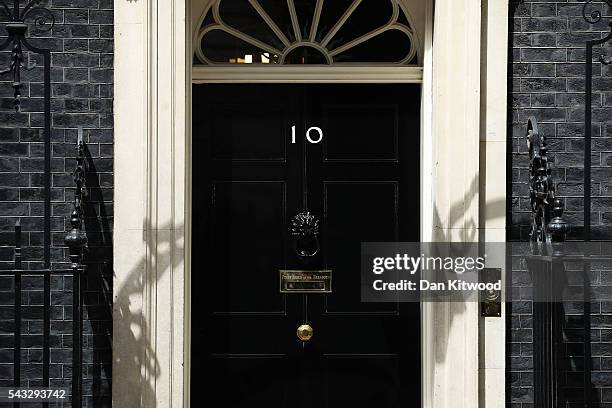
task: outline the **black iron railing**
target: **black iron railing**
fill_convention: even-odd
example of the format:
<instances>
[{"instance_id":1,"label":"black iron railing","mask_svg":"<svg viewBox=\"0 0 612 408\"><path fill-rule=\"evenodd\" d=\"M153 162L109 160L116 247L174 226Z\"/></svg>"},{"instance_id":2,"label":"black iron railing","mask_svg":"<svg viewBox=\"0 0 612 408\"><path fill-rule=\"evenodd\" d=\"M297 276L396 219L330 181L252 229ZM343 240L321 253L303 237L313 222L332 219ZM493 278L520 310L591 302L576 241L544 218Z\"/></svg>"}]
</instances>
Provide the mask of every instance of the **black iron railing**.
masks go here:
<instances>
[{"instance_id":1,"label":"black iron railing","mask_svg":"<svg viewBox=\"0 0 612 408\"><path fill-rule=\"evenodd\" d=\"M71 399L73 408L82 406L82 313L81 284L85 268L80 265L67 269L56 269L26 270L22 269L21 248L21 227L18 222L15 226L14 269L6 270L0 270L0 276L12 276L14 280L14 326L13 333L14 337L13 348L14 355L13 360L13 385L17 388L23 387L27 379L21 378L22 356L22 309L23 305L22 298L22 277L27 276L43 276L43 327L42 350L42 387L50 387L50 366L51 288L50 284L52 276L72 276L72 390ZM19 407L19 402L14 404ZM49 406L45 402L44 406Z\"/></svg>"},{"instance_id":2,"label":"black iron railing","mask_svg":"<svg viewBox=\"0 0 612 408\"><path fill-rule=\"evenodd\" d=\"M85 146L83 139L83 131L80 127L76 150L76 160L77 164L74 174L74 179L76 186L72 213L70 218L71 230L66 234L65 243L69 249L71 265L69 269L53 269L49 268L33 270L22 269L23 262L22 255L22 235L20 221L16 223L14 233L14 269L0 270L0 276L14 276L14 324L13 333L14 337L13 348L13 385L18 388L23 386L26 379L21 378L22 340L22 277L27 276L43 276L43 316L42 361L42 387L50 387L50 369L51 309L51 277L56 276L70 276L72 280L72 369L71 402L73 407L82 407L82 349L83 345L82 308L82 282L86 269L83 263L83 257L87 247L87 238L83 226L83 207L86 194L85 181L86 175ZM48 407L48 402L42 405ZM14 404L19 407L19 402Z\"/></svg>"},{"instance_id":3,"label":"black iron railing","mask_svg":"<svg viewBox=\"0 0 612 408\"><path fill-rule=\"evenodd\" d=\"M573 257L553 248L556 243L564 241L569 226L562 220L562 200L555 195L555 187L546 157L548 153L544 137L538 134L535 118L530 118L528 136L530 143L531 175L530 185L532 217L531 241L537 244L535 250L528 260L528 268L532 274L534 298L547 298L547 294L555 294L563 290L566 262L572 262L582 270L582 363L573 365L582 367L582 401L570 401L584 407L593 406L591 331L591 296L593 289L590 279L593 265L610 265L612 258L605 250L592 254L589 249L579 256ZM553 408L568 403L562 384L564 365L563 359L570 358L563 352L565 329L565 305L560 301L534 302L533 309L534 381L534 402L536 407ZM583 180L579 182L563 182L583 186L583 217L582 234L572 234L572 239L590 244L592 238L592 175L593 63L599 63L604 66L612 64L612 58L601 55L594 60L594 48L610 43L612 39L612 23L610 23L610 31L607 35L587 41L585 45L585 95ZM583 5L583 17L588 24L598 24L603 18L603 6L612 7L612 0L586 0ZM541 253L542 243L552 244L550 253ZM554 300L554 295L548 298Z\"/></svg>"},{"instance_id":4,"label":"black iron railing","mask_svg":"<svg viewBox=\"0 0 612 408\"><path fill-rule=\"evenodd\" d=\"M69 249L70 267L66 269L55 268L51 261L51 96L51 53L49 49L37 47L31 44L28 39L29 30L34 27L38 32L51 30L55 22L53 13L47 8L40 5L41 0L0 0L0 21L5 21L4 26L8 35L4 41L0 42L0 51L11 49L10 61L7 68L0 69L0 76L10 75L14 92L13 105L16 112L21 111L22 70L29 70L35 67L25 62L24 52L28 51L42 56L44 64L43 71L43 80L44 118L42 130L44 149L44 166L43 181L44 201L43 268L34 270L23 269L22 265L27 261L22 259L22 235L19 220L15 226L14 237L14 266L7 270L0 270L0 276L12 276L14 280L13 381L15 387L20 387L26 384L21 375L23 343L22 322L23 294L22 281L25 276L42 276L43 283L42 387L50 386L51 292L51 278L57 276L68 276L72 278L72 407L82 407L82 280L86 269L83 263L83 257L87 247L87 238L84 231L83 206L87 193L85 184L87 167L83 132L80 128L76 149L76 168L74 172L75 191L73 209L70 215L70 229L66 235L64 242Z\"/></svg>"},{"instance_id":5,"label":"black iron railing","mask_svg":"<svg viewBox=\"0 0 612 408\"><path fill-rule=\"evenodd\" d=\"M0 70L0 77L11 74L14 93L13 104L16 113L21 111L22 70L30 70L35 67L25 63L24 50L42 56L44 62L43 75L44 122L43 127L44 155L44 209L45 213L44 226L44 261L45 267L50 268L51 228L50 216L51 208L51 71L51 49L36 47L27 40L29 27L33 24L38 30L45 31L51 30L55 23L54 14L48 9L39 5L40 0L30 0L25 2L24 6L20 8L20 0L13 0L12 8L8 6L4 0L0 0L0 21L9 20L4 26L8 35L5 41L0 44L0 51L11 49L11 56L9 66L4 69Z\"/></svg>"},{"instance_id":6,"label":"black iron railing","mask_svg":"<svg viewBox=\"0 0 612 408\"><path fill-rule=\"evenodd\" d=\"M527 266L532 276L534 299L552 299L559 290L560 279L553 275L562 263L558 258L560 252L556 250L555 245L564 241L569 228L568 224L563 220L563 202L556 194L556 185L553 180L546 137L540 133L535 117L529 117L527 127L527 138L530 162L529 171L529 188L532 219L530 235L531 247L531 256L527 257ZM536 407L549 408L558 407L562 402L562 391L559 380L561 348L562 348L561 305L552 301L533 303L534 387L534 402Z\"/></svg>"},{"instance_id":7,"label":"black iron railing","mask_svg":"<svg viewBox=\"0 0 612 408\"><path fill-rule=\"evenodd\" d=\"M563 253L563 244L570 229L568 224L563 218L563 199L556 194L556 185L553 179L545 136L539 133L536 118L530 117L528 123L528 142L530 161L530 196L532 215L532 224L530 236L531 246L530 254L526 257L527 267L532 277L533 291L533 336L534 382L534 406L545 408L554 408L565 405L573 398L574 403L578 402L584 407L590 407L592 395L591 326L591 289L590 274L592 264L596 262L600 264L612 261L612 257L590 254L588 250L579 255ZM568 286L566 268L568 261L583 268L580 275L582 282L582 357L570 356L566 349L565 306L562 293ZM582 370L582 399L576 402L575 395L569 398L564 380L570 366L579 366ZM590 190L585 187L585 206L590 205ZM589 228L584 227L584 243L589 241ZM590 166L589 161L585 160L585 169ZM590 151L587 150L585 157L590 157Z\"/></svg>"}]
</instances>

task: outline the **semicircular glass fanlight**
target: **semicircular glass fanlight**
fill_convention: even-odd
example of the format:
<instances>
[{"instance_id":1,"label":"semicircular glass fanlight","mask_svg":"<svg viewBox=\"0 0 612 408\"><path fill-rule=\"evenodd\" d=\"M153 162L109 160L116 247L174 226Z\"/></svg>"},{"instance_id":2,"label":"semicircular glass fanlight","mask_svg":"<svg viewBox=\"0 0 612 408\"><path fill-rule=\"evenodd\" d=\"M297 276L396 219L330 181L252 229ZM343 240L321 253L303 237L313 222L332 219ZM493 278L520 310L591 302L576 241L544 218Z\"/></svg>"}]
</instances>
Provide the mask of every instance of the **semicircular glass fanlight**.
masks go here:
<instances>
[{"instance_id":1,"label":"semicircular glass fanlight","mask_svg":"<svg viewBox=\"0 0 612 408\"><path fill-rule=\"evenodd\" d=\"M321 65L344 64L364 64L409 65L418 63L417 41L410 17L398 0L215 0L203 16L195 43L195 64L213 65L226 64L317 64Z\"/></svg>"}]
</instances>

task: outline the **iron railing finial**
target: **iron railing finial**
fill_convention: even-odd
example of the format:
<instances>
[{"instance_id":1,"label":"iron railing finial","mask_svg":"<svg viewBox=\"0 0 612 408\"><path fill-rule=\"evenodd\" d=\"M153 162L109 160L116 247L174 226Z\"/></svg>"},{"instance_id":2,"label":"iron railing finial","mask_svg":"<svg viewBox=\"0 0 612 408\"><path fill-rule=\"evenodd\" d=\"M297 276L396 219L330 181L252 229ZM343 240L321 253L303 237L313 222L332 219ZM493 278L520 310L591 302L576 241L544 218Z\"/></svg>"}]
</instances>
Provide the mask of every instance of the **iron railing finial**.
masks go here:
<instances>
[{"instance_id":1,"label":"iron railing finial","mask_svg":"<svg viewBox=\"0 0 612 408\"><path fill-rule=\"evenodd\" d=\"M73 269L81 268L84 254L87 247L88 240L84 228L84 217L83 202L87 195L86 190L86 171L87 169L85 157L85 145L83 135L83 128L79 126L76 150L76 158L77 164L74 173L75 191L73 207L70 217L71 230L66 235L64 239L65 244L69 247L71 264Z\"/></svg>"},{"instance_id":2,"label":"iron railing finial","mask_svg":"<svg viewBox=\"0 0 612 408\"><path fill-rule=\"evenodd\" d=\"M5 42L0 45L0 50L12 44L10 62L8 67L4 69L0 69L0 76L8 74L12 74L12 86L14 90L13 105L16 112L20 112L21 108L21 89L23 85L21 78L21 72L22 68L28 70L33 67L24 66L24 44L28 49L27 44L26 36L28 29L28 23L32 23L39 27L44 27L50 31L55 24L55 18L52 12L47 8L40 6L41 0L29 0L24 7L20 9L19 0L14 0L13 8L12 12L4 0L0 0L0 16L4 15L9 21L5 26L8 36Z\"/></svg>"}]
</instances>

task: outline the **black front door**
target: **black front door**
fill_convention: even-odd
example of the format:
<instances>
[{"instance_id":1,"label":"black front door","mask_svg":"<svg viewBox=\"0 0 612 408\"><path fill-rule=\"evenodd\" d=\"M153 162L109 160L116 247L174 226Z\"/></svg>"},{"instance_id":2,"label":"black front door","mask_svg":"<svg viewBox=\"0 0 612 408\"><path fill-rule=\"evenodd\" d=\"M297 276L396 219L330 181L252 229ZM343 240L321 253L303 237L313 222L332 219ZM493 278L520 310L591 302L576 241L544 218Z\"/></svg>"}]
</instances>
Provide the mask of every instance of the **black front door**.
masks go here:
<instances>
[{"instance_id":1,"label":"black front door","mask_svg":"<svg viewBox=\"0 0 612 408\"><path fill-rule=\"evenodd\" d=\"M371 407L375 408L420 406L420 316L419 304L362 303L360 299L360 243L367 241L419 241L419 136L420 86L391 84L303 85L195 85L193 91L193 171L192 360L191 398L196 407L212 401L231 407ZM332 294L280 294L279 273L281 269L332 269ZM305 262L289 230L292 216L305 211L319 218L319 251ZM305 323L314 329L311 340L301 341L295 330Z\"/></svg>"}]
</instances>

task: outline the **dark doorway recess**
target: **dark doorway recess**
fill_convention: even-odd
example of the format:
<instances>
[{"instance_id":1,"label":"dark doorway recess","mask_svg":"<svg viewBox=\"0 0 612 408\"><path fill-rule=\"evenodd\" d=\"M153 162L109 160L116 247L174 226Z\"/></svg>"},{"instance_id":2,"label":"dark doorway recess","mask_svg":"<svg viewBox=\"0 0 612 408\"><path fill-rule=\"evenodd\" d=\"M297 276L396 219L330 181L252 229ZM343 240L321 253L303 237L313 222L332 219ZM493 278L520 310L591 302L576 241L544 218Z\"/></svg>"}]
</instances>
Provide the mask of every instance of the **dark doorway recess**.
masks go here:
<instances>
[{"instance_id":1,"label":"dark doorway recess","mask_svg":"<svg viewBox=\"0 0 612 408\"><path fill-rule=\"evenodd\" d=\"M225 85L194 85L193 96L193 223L191 400L196 404L222 400L226 407L304 408L349 406L377 408L411 406L420 402L420 309L418 304L362 303L360 297L360 243L370 241L419 241L420 122L420 84ZM332 294L280 294L278 270L302 268L333 269ZM296 254L289 228L292 216L306 210L319 218L320 250L306 266ZM296 328L306 322L315 330L311 341L303 342L296 337ZM304 137L310 127L319 127L324 134L321 143L311 143ZM311 139L318 140L318 132L311 132ZM292 144L292 126L296 136Z\"/></svg>"}]
</instances>

